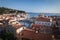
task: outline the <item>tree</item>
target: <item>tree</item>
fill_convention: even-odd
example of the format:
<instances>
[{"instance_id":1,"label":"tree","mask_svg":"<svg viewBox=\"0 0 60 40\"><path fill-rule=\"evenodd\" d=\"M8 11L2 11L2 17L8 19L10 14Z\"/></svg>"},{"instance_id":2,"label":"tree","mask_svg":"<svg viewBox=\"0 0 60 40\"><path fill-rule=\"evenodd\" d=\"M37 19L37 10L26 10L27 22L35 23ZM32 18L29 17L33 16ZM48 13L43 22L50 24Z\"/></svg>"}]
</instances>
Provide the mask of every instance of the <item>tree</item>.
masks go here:
<instances>
[{"instance_id":1,"label":"tree","mask_svg":"<svg viewBox=\"0 0 60 40\"><path fill-rule=\"evenodd\" d=\"M0 7L0 14L3 14L14 13L17 11L17 13L25 13L25 11L13 9L4 7Z\"/></svg>"}]
</instances>

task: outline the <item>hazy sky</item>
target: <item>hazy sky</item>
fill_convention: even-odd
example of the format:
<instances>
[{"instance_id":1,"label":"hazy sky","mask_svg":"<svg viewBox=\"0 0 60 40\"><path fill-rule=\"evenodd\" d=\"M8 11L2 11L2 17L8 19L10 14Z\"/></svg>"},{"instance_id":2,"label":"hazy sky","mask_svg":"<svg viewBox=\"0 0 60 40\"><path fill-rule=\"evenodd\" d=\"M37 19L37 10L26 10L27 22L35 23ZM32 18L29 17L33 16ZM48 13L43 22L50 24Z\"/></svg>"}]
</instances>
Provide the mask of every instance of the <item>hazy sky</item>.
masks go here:
<instances>
[{"instance_id":1,"label":"hazy sky","mask_svg":"<svg viewBox=\"0 0 60 40\"><path fill-rule=\"evenodd\" d=\"M60 13L60 0L0 0L0 6L2 6L15 9L23 10L27 12L37 12L50 13Z\"/></svg>"}]
</instances>

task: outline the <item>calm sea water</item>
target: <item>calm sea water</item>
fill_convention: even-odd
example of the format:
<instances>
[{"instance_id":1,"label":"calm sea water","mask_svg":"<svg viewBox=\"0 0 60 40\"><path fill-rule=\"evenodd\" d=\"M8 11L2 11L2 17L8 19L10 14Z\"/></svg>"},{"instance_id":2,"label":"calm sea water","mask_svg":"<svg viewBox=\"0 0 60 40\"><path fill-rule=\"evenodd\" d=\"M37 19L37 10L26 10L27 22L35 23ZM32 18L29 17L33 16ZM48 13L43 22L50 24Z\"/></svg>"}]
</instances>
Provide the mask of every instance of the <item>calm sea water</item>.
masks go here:
<instances>
[{"instance_id":1,"label":"calm sea water","mask_svg":"<svg viewBox=\"0 0 60 40\"><path fill-rule=\"evenodd\" d=\"M60 13L44 13L45 16L60 16ZM41 13L28 13L30 16L31 17L37 16L43 14Z\"/></svg>"}]
</instances>

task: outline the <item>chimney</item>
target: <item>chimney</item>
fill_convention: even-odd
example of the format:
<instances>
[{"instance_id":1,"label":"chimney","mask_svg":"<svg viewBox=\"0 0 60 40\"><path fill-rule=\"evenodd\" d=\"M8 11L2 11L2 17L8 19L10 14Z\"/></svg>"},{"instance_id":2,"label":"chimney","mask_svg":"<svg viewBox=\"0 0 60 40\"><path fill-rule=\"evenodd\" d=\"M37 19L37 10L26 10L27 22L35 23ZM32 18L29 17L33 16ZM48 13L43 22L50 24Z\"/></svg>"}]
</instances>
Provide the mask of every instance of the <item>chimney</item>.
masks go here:
<instances>
[{"instance_id":1,"label":"chimney","mask_svg":"<svg viewBox=\"0 0 60 40\"><path fill-rule=\"evenodd\" d=\"M52 22L52 18L50 18L50 22Z\"/></svg>"}]
</instances>

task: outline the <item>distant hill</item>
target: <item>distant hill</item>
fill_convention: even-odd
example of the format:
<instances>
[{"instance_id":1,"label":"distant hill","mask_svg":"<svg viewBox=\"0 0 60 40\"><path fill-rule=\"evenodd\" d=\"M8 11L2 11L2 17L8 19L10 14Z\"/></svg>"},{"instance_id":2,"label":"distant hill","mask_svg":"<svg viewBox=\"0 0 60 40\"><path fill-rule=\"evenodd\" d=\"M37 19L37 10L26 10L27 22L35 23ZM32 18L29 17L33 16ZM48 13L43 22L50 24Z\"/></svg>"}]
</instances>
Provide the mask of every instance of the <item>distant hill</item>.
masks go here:
<instances>
[{"instance_id":1,"label":"distant hill","mask_svg":"<svg viewBox=\"0 0 60 40\"><path fill-rule=\"evenodd\" d=\"M25 11L13 9L4 7L0 7L0 14L4 14L13 13L17 12L15 13L25 13Z\"/></svg>"}]
</instances>

